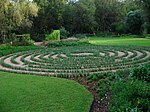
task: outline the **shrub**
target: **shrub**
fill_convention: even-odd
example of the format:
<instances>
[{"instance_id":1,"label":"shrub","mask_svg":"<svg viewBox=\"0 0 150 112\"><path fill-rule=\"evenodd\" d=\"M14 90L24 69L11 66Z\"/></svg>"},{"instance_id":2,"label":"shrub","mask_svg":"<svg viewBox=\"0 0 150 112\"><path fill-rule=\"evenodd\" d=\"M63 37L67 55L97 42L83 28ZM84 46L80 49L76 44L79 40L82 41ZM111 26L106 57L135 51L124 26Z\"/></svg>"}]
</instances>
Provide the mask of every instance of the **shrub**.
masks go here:
<instances>
[{"instance_id":1,"label":"shrub","mask_svg":"<svg viewBox=\"0 0 150 112\"><path fill-rule=\"evenodd\" d=\"M96 32L96 36L101 37L102 36L103 37L112 36L112 32L98 32L100 31Z\"/></svg>"},{"instance_id":2,"label":"shrub","mask_svg":"<svg viewBox=\"0 0 150 112\"><path fill-rule=\"evenodd\" d=\"M28 39L30 40L27 40L28 45L34 45L34 41L32 39Z\"/></svg>"},{"instance_id":3,"label":"shrub","mask_svg":"<svg viewBox=\"0 0 150 112\"><path fill-rule=\"evenodd\" d=\"M15 42L14 41L14 45L34 45L34 41L30 38L30 34L24 34L22 35L16 35L16 39L17 38Z\"/></svg>"},{"instance_id":4,"label":"shrub","mask_svg":"<svg viewBox=\"0 0 150 112\"><path fill-rule=\"evenodd\" d=\"M50 34L46 34L45 36L47 41L51 41L58 40L59 42L60 38L60 30L55 30Z\"/></svg>"},{"instance_id":5,"label":"shrub","mask_svg":"<svg viewBox=\"0 0 150 112\"><path fill-rule=\"evenodd\" d=\"M150 67L147 65L143 66L139 66L138 68L133 69L132 74L131 72L131 76L139 80L147 81L148 83L150 80Z\"/></svg>"},{"instance_id":6,"label":"shrub","mask_svg":"<svg viewBox=\"0 0 150 112\"><path fill-rule=\"evenodd\" d=\"M141 34L142 32L142 27L144 23L144 20L142 15L143 11L141 10L137 10L129 12L127 18L125 22L126 22L127 30L128 33L135 34Z\"/></svg>"},{"instance_id":7,"label":"shrub","mask_svg":"<svg viewBox=\"0 0 150 112\"><path fill-rule=\"evenodd\" d=\"M98 76L95 74L91 75L93 76L92 79L94 81L98 81Z\"/></svg>"},{"instance_id":8,"label":"shrub","mask_svg":"<svg viewBox=\"0 0 150 112\"><path fill-rule=\"evenodd\" d=\"M150 91L149 93L150 87L148 83L137 80L128 80L127 82L119 81L114 82L112 86L112 100L110 104L109 111L110 112L130 112L134 110L138 110L135 112L148 112L150 108L149 109L150 101Z\"/></svg>"},{"instance_id":9,"label":"shrub","mask_svg":"<svg viewBox=\"0 0 150 112\"><path fill-rule=\"evenodd\" d=\"M32 35L32 39L37 42L41 42L45 40L45 34L38 34L36 35Z\"/></svg>"},{"instance_id":10,"label":"shrub","mask_svg":"<svg viewBox=\"0 0 150 112\"><path fill-rule=\"evenodd\" d=\"M10 35L4 38L3 43L11 44L15 43L19 43L19 38L18 40L15 33L11 33Z\"/></svg>"},{"instance_id":11,"label":"shrub","mask_svg":"<svg viewBox=\"0 0 150 112\"><path fill-rule=\"evenodd\" d=\"M70 34L69 31L67 31L63 26L60 30L60 39L66 39L69 35Z\"/></svg>"},{"instance_id":12,"label":"shrub","mask_svg":"<svg viewBox=\"0 0 150 112\"><path fill-rule=\"evenodd\" d=\"M124 22L115 22L117 23L113 23L111 26L112 33L113 32L114 32L118 34L125 34L126 32L126 26Z\"/></svg>"},{"instance_id":13,"label":"shrub","mask_svg":"<svg viewBox=\"0 0 150 112\"><path fill-rule=\"evenodd\" d=\"M4 45L0 45L0 57L3 56L13 53L24 51L33 50L37 49L41 49L41 47L37 46L16 46Z\"/></svg>"},{"instance_id":14,"label":"shrub","mask_svg":"<svg viewBox=\"0 0 150 112\"><path fill-rule=\"evenodd\" d=\"M17 35L14 33L10 35L9 36L9 37L4 40L4 43L9 43L11 45L16 45L14 46L22 45L20 46L27 45L34 45L34 41L32 39L31 41L30 34Z\"/></svg>"},{"instance_id":15,"label":"shrub","mask_svg":"<svg viewBox=\"0 0 150 112\"><path fill-rule=\"evenodd\" d=\"M86 34L75 34L74 37L81 39L86 38L87 38Z\"/></svg>"},{"instance_id":16,"label":"shrub","mask_svg":"<svg viewBox=\"0 0 150 112\"><path fill-rule=\"evenodd\" d=\"M142 32L144 37L146 37L148 33L148 26L147 22L143 22L145 23L141 26L143 27L143 32Z\"/></svg>"},{"instance_id":17,"label":"shrub","mask_svg":"<svg viewBox=\"0 0 150 112\"><path fill-rule=\"evenodd\" d=\"M99 72L98 77L101 79L105 78L105 74L104 73L100 73Z\"/></svg>"},{"instance_id":18,"label":"shrub","mask_svg":"<svg viewBox=\"0 0 150 112\"><path fill-rule=\"evenodd\" d=\"M150 34L147 34L146 38L150 39Z\"/></svg>"}]
</instances>

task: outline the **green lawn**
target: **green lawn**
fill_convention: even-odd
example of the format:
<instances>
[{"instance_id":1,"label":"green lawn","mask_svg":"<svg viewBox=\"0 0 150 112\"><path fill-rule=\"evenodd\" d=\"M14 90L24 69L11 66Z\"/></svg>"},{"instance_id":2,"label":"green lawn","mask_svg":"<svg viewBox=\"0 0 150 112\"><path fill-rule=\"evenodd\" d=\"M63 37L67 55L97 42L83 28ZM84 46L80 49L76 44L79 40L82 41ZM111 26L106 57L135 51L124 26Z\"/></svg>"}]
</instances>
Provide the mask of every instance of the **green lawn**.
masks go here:
<instances>
[{"instance_id":1,"label":"green lawn","mask_svg":"<svg viewBox=\"0 0 150 112\"><path fill-rule=\"evenodd\" d=\"M88 112L93 99L92 96L85 88L74 81L72 81L64 79L47 77L37 76L26 75L9 73L4 72L0 72L0 112Z\"/></svg>"},{"instance_id":2,"label":"green lawn","mask_svg":"<svg viewBox=\"0 0 150 112\"><path fill-rule=\"evenodd\" d=\"M150 39L144 38L139 38L125 37L90 37L90 42L91 44L102 45L108 45L123 46L150 46Z\"/></svg>"}]
</instances>

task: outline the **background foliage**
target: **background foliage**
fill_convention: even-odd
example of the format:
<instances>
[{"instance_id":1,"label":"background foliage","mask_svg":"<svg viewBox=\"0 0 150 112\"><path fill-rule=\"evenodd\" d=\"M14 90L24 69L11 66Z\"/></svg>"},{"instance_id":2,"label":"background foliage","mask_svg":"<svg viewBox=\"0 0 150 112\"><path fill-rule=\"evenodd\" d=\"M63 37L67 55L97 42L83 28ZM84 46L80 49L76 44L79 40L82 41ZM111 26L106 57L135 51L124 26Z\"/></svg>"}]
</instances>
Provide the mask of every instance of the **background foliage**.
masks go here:
<instances>
[{"instance_id":1,"label":"background foliage","mask_svg":"<svg viewBox=\"0 0 150 112\"><path fill-rule=\"evenodd\" d=\"M122 34L134 34L143 35L141 34L147 35L150 31L150 15L149 13L150 9L149 0L126 0L122 1L118 0L77 0L79 1L73 0L35 0L31 1L27 0L0 0L0 36L2 42L6 38L13 33L20 34L27 34L27 33L31 34L32 39L37 40L35 41L40 41L45 39L45 35L54 30L62 29L60 30L64 32L63 28L67 31L64 37L60 38L66 38L65 36L68 35L81 34L85 33L94 35L98 32L112 32L111 34L119 35Z\"/></svg>"}]
</instances>

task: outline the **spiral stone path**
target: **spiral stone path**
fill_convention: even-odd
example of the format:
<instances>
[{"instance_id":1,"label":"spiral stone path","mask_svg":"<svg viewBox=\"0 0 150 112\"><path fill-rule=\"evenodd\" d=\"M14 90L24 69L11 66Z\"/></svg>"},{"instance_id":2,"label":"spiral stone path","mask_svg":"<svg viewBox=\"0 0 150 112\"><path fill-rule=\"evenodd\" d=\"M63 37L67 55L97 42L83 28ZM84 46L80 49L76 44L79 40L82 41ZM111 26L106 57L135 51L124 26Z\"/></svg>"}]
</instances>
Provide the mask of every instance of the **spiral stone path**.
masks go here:
<instances>
[{"instance_id":1,"label":"spiral stone path","mask_svg":"<svg viewBox=\"0 0 150 112\"><path fill-rule=\"evenodd\" d=\"M120 47L112 47L90 46L76 46L74 47L64 47L56 49L52 48L33 50L29 51L25 51L7 55L2 57L0 57L0 70L20 73L37 74L41 75L58 76L64 75L69 76L83 75L100 73L101 72L114 72L118 70L123 70L133 68L140 65L145 64L149 64L150 62L150 48L148 47L126 47L128 48Z\"/></svg>"}]
</instances>

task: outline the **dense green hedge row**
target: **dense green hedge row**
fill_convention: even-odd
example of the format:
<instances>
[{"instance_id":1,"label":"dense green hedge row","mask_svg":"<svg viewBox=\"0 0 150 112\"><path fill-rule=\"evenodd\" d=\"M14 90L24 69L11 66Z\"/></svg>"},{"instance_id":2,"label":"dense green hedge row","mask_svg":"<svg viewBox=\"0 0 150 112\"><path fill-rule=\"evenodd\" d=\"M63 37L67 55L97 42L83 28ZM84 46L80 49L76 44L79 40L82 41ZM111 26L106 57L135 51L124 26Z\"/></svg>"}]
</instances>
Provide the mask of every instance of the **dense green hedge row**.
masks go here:
<instances>
[{"instance_id":1,"label":"dense green hedge row","mask_svg":"<svg viewBox=\"0 0 150 112\"><path fill-rule=\"evenodd\" d=\"M18 52L31 50L36 49L38 49L42 47L34 46L12 46L4 45L0 45L0 57L5 55Z\"/></svg>"}]
</instances>

